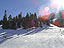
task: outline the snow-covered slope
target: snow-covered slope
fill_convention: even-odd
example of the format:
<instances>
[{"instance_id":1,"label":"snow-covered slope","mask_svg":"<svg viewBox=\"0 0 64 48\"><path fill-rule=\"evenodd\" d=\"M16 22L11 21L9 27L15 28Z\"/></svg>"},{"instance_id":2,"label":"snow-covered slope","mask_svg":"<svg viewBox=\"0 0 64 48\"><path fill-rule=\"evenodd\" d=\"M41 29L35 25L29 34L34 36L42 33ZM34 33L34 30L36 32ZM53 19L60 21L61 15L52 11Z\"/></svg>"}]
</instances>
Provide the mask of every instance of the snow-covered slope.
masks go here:
<instances>
[{"instance_id":1,"label":"snow-covered slope","mask_svg":"<svg viewBox=\"0 0 64 48\"><path fill-rule=\"evenodd\" d=\"M1 30L0 33L4 32L5 31L7 35L7 38L6 39L2 39L2 36L1 38L0 42L1 40L0 44L0 48L64 48L64 43L63 34L61 37L61 33L60 28L57 27L53 25L51 25L51 27L45 28L37 28L29 31L25 30L21 29L23 30ZM52 26L53 26L54 27L52 27ZM11 32L11 33L10 34L10 32ZM3 41L2 42L2 40L3 40Z\"/></svg>"}]
</instances>

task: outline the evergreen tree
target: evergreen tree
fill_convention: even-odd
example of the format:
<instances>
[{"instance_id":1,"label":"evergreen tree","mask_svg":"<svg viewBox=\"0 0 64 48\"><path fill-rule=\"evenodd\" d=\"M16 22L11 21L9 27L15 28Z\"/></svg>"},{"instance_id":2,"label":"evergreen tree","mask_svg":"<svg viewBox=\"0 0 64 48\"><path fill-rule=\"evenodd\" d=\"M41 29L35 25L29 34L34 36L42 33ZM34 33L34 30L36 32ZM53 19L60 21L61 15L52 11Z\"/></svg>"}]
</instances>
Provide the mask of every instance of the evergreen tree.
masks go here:
<instances>
[{"instance_id":1,"label":"evergreen tree","mask_svg":"<svg viewBox=\"0 0 64 48\"><path fill-rule=\"evenodd\" d=\"M40 19L40 26L42 29L42 21Z\"/></svg>"},{"instance_id":2,"label":"evergreen tree","mask_svg":"<svg viewBox=\"0 0 64 48\"><path fill-rule=\"evenodd\" d=\"M7 12L5 9L5 13L3 19L3 29L7 29L8 27L7 16L6 12Z\"/></svg>"},{"instance_id":3,"label":"evergreen tree","mask_svg":"<svg viewBox=\"0 0 64 48\"><path fill-rule=\"evenodd\" d=\"M16 15L16 23L18 21L18 17Z\"/></svg>"},{"instance_id":4,"label":"evergreen tree","mask_svg":"<svg viewBox=\"0 0 64 48\"><path fill-rule=\"evenodd\" d=\"M62 17L62 13L63 12L59 11L59 17L58 21L59 19L59 24L62 25L63 21Z\"/></svg>"},{"instance_id":5,"label":"evergreen tree","mask_svg":"<svg viewBox=\"0 0 64 48\"><path fill-rule=\"evenodd\" d=\"M18 16L17 25L18 29L19 28L21 27L22 19L22 14L21 12Z\"/></svg>"},{"instance_id":6,"label":"evergreen tree","mask_svg":"<svg viewBox=\"0 0 64 48\"><path fill-rule=\"evenodd\" d=\"M29 28L30 22L29 15L27 11L26 20L26 24L27 28Z\"/></svg>"},{"instance_id":7,"label":"evergreen tree","mask_svg":"<svg viewBox=\"0 0 64 48\"><path fill-rule=\"evenodd\" d=\"M4 24L3 23L2 19L1 21L0 19L0 25Z\"/></svg>"},{"instance_id":8,"label":"evergreen tree","mask_svg":"<svg viewBox=\"0 0 64 48\"><path fill-rule=\"evenodd\" d=\"M27 26L26 21L26 17L23 17L22 24L23 28L26 29L27 28L26 24Z\"/></svg>"},{"instance_id":9,"label":"evergreen tree","mask_svg":"<svg viewBox=\"0 0 64 48\"><path fill-rule=\"evenodd\" d=\"M33 27L34 25L34 15L30 13L30 27Z\"/></svg>"},{"instance_id":10,"label":"evergreen tree","mask_svg":"<svg viewBox=\"0 0 64 48\"><path fill-rule=\"evenodd\" d=\"M34 19L35 27L38 27L38 21L36 13L34 13Z\"/></svg>"},{"instance_id":11,"label":"evergreen tree","mask_svg":"<svg viewBox=\"0 0 64 48\"><path fill-rule=\"evenodd\" d=\"M16 20L14 16L12 23L12 29L16 29Z\"/></svg>"},{"instance_id":12,"label":"evergreen tree","mask_svg":"<svg viewBox=\"0 0 64 48\"><path fill-rule=\"evenodd\" d=\"M12 24L13 26L12 21L12 17L11 14L8 18L9 24L9 29L12 29Z\"/></svg>"},{"instance_id":13,"label":"evergreen tree","mask_svg":"<svg viewBox=\"0 0 64 48\"><path fill-rule=\"evenodd\" d=\"M50 26L50 20L48 20L44 23L49 26Z\"/></svg>"},{"instance_id":14,"label":"evergreen tree","mask_svg":"<svg viewBox=\"0 0 64 48\"><path fill-rule=\"evenodd\" d=\"M17 27L18 23L17 25L18 21L18 17L16 15L16 28L19 28Z\"/></svg>"},{"instance_id":15,"label":"evergreen tree","mask_svg":"<svg viewBox=\"0 0 64 48\"><path fill-rule=\"evenodd\" d=\"M36 13L32 14L30 12L30 26L33 27L38 27L38 21Z\"/></svg>"},{"instance_id":16,"label":"evergreen tree","mask_svg":"<svg viewBox=\"0 0 64 48\"><path fill-rule=\"evenodd\" d=\"M53 20L55 17L55 13L51 13L49 17L48 16L48 20L50 23L54 21Z\"/></svg>"}]
</instances>

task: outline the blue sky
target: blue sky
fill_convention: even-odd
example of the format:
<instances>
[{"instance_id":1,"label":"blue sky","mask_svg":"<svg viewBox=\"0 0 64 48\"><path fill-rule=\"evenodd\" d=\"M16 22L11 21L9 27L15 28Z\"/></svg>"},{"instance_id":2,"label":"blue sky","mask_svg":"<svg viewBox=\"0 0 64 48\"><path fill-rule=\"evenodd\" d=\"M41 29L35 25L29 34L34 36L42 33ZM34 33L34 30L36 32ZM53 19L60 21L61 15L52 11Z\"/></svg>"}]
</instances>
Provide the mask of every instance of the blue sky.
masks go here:
<instances>
[{"instance_id":1,"label":"blue sky","mask_svg":"<svg viewBox=\"0 0 64 48\"><path fill-rule=\"evenodd\" d=\"M42 6L48 6L49 2L50 4L49 0L0 0L0 20L3 19L5 9L6 11L7 9L7 18L11 13L12 17L13 17L17 15L21 12L22 12L22 15L25 16L27 12L30 13L31 12L32 13L36 12L38 17L39 13L39 8Z\"/></svg>"}]
</instances>

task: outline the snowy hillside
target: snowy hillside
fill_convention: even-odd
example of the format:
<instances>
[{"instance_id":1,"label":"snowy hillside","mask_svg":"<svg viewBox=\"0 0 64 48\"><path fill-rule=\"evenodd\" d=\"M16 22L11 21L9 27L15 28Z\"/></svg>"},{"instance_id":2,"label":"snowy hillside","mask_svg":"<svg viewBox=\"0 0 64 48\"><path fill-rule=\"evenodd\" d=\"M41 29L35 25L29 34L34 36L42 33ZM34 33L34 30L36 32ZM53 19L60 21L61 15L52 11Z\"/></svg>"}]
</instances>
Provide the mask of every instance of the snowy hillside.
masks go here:
<instances>
[{"instance_id":1,"label":"snowy hillside","mask_svg":"<svg viewBox=\"0 0 64 48\"><path fill-rule=\"evenodd\" d=\"M63 28L59 28L53 25L51 25L51 27L38 28L31 30L23 30L25 29L17 30L0 30L0 48L64 48L64 40L63 31L64 29ZM5 33L7 37L5 38L1 35L4 34ZM62 35L61 33L62 31ZM60 29L61 29L61 30L60 31Z\"/></svg>"}]
</instances>

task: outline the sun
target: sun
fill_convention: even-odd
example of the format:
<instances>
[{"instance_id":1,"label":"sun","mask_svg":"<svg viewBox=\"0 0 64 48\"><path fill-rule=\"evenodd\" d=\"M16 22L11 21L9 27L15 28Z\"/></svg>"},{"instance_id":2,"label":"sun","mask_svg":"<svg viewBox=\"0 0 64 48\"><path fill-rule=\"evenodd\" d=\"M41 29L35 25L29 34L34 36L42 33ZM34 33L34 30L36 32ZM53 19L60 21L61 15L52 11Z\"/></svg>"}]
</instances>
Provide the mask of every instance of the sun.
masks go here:
<instances>
[{"instance_id":1,"label":"sun","mask_svg":"<svg viewBox=\"0 0 64 48\"><path fill-rule=\"evenodd\" d=\"M64 10L64 0L51 0L51 6L57 8L58 9L63 8Z\"/></svg>"}]
</instances>

